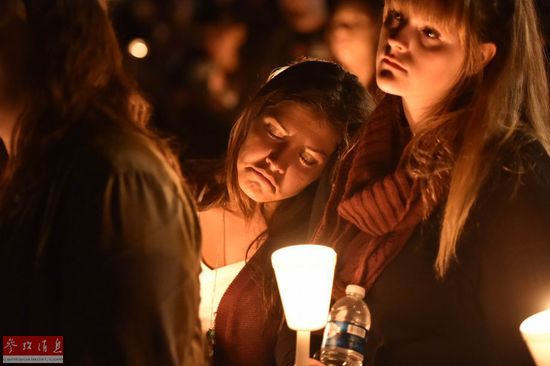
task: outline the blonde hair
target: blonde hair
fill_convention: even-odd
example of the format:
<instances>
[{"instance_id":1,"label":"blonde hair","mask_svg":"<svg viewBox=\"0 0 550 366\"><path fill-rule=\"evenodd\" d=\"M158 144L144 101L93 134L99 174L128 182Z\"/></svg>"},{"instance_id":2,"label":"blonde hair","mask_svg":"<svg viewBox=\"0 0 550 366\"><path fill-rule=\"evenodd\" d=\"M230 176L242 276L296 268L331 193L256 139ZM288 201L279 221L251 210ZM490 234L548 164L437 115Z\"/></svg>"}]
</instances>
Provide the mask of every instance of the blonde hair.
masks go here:
<instances>
[{"instance_id":1,"label":"blonde hair","mask_svg":"<svg viewBox=\"0 0 550 366\"><path fill-rule=\"evenodd\" d=\"M436 275L443 278L456 256L457 243L482 186L504 152L518 153L520 146L533 140L539 142L550 155L550 126L547 119L550 114L545 58L540 27L532 0L479 0L475 1L459 0L450 1L424 0L387 0L385 14L391 6L407 6L411 11L420 12L442 24L457 28L466 53L464 64L457 84L446 98L433 108L428 119L423 122L422 130L414 136L409 148L407 166L412 176L423 178L427 182L423 195L424 200L434 199L440 187L433 186L434 176L445 174L450 176L448 191L441 230L439 249L435 264ZM484 68L481 63L479 47L484 42L493 42L497 49L494 57Z\"/></svg>"}]
</instances>

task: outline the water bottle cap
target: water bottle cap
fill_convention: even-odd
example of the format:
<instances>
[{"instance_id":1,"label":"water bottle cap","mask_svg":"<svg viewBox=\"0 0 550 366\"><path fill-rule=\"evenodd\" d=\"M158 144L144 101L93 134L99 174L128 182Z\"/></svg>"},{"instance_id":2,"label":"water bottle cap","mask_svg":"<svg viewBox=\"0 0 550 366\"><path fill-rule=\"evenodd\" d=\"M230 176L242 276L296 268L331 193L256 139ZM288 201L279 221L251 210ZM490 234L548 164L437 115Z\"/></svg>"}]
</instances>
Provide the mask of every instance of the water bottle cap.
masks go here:
<instances>
[{"instance_id":1,"label":"water bottle cap","mask_svg":"<svg viewBox=\"0 0 550 366\"><path fill-rule=\"evenodd\" d=\"M365 294L365 290L363 287L356 285L351 284L346 286L345 293L348 294L354 294L359 296L362 298L364 298Z\"/></svg>"}]
</instances>

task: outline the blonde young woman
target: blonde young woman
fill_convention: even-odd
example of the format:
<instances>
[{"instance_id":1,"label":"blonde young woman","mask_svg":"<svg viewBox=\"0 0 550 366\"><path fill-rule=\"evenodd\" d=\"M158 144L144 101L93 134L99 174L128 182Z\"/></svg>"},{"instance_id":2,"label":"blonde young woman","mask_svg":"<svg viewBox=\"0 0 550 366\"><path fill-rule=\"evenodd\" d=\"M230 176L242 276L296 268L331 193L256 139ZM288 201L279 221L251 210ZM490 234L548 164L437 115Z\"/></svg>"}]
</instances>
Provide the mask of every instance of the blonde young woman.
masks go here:
<instances>
[{"instance_id":1,"label":"blonde young woman","mask_svg":"<svg viewBox=\"0 0 550 366\"><path fill-rule=\"evenodd\" d=\"M345 158L316 239L333 244L339 253L337 288L352 282L365 286L373 321L367 344L367 365L533 365L532 360L518 330L522 319L550 305L550 134L547 79L538 21L532 0L428 1L386 0L377 60L377 84L387 94L364 127L358 142Z\"/></svg>"}]
</instances>

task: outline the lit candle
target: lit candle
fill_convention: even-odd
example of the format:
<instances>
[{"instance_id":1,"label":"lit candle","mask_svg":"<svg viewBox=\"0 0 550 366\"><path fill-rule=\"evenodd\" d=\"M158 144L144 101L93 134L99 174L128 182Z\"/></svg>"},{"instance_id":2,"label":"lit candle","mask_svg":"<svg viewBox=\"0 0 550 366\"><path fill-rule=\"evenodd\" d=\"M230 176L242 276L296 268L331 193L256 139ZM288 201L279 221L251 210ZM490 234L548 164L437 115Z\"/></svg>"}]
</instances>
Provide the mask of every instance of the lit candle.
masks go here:
<instances>
[{"instance_id":1,"label":"lit candle","mask_svg":"<svg viewBox=\"0 0 550 366\"><path fill-rule=\"evenodd\" d=\"M525 340L532 355L535 361L538 366L550 366L550 309L540 312L529 317L520 324L520 330L524 340Z\"/></svg>"},{"instance_id":2,"label":"lit candle","mask_svg":"<svg viewBox=\"0 0 550 366\"><path fill-rule=\"evenodd\" d=\"M297 331L296 359L296 366L306 366L309 358L309 349L310 331L323 328L327 321L330 303L336 258L335 250L323 245L304 244L285 247L274 252L272 256L272 261L287 323L290 328Z\"/></svg>"}]
</instances>

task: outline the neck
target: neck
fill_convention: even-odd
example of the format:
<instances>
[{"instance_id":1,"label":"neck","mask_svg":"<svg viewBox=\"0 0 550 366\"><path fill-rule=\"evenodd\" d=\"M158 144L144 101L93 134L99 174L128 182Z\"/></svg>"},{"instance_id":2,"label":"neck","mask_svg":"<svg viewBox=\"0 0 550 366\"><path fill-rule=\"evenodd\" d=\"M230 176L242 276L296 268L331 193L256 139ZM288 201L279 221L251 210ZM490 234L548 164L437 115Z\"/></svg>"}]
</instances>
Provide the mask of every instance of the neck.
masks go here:
<instances>
[{"instance_id":1,"label":"neck","mask_svg":"<svg viewBox=\"0 0 550 366\"><path fill-rule=\"evenodd\" d=\"M402 101L404 113L412 133L415 134L419 129L423 120L425 119L428 111L429 111L430 107L426 105L422 105L418 103L412 103L408 101L403 98Z\"/></svg>"},{"instance_id":2,"label":"neck","mask_svg":"<svg viewBox=\"0 0 550 366\"><path fill-rule=\"evenodd\" d=\"M275 210L278 206L280 202L274 202L258 203L254 212L252 218L246 218L244 214L241 210L237 204L235 200L230 199L222 205L222 208L229 211L234 215L238 216L245 220L260 220L265 222L269 221Z\"/></svg>"},{"instance_id":3,"label":"neck","mask_svg":"<svg viewBox=\"0 0 550 366\"><path fill-rule=\"evenodd\" d=\"M261 212L262 215L266 221L269 221L279 204L279 202L269 202L263 204Z\"/></svg>"}]
</instances>

